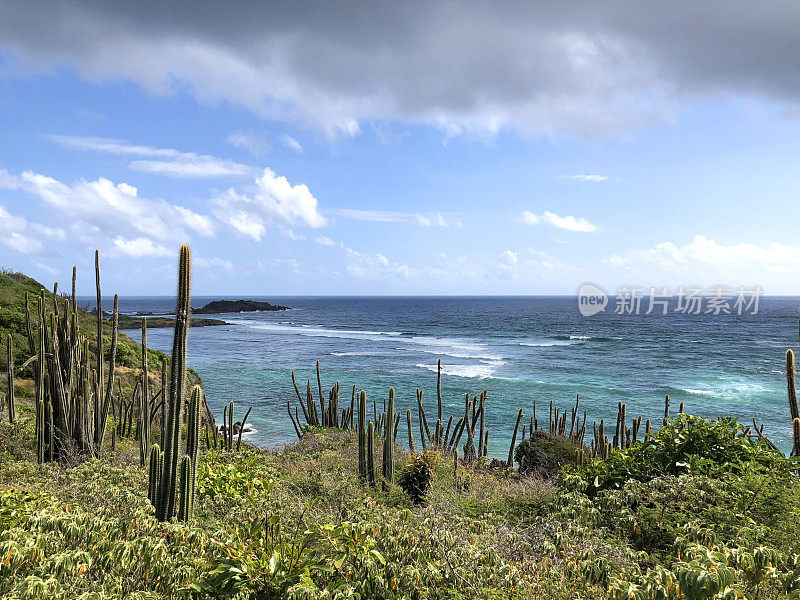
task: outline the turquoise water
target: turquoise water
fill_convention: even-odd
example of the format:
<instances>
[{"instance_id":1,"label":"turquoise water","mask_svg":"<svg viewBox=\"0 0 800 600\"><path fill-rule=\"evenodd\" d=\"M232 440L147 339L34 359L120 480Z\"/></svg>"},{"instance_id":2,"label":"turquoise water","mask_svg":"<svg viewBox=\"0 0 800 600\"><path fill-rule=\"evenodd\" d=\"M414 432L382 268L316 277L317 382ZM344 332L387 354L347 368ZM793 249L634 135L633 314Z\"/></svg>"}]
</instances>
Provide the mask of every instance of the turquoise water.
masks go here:
<instances>
[{"instance_id":1,"label":"turquoise water","mask_svg":"<svg viewBox=\"0 0 800 600\"><path fill-rule=\"evenodd\" d=\"M374 398L381 406L390 386L396 387L398 408L416 410L415 388L422 387L428 414L435 414L436 360L443 360L446 416L463 414L464 394L488 390L487 414L491 456L503 457L507 452L514 421L520 407L528 418L536 398L540 423L545 422L550 399L561 407L571 407L578 393L591 421L615 419L618 400L628 403L627 415L661 420L664 396L670 394L674 412L683 401L688 412L708 416L733 414L748 424L753 417L766 424L765 433L786 450L791 436L783 369L785 348L797 347L797 298L762 298L759 314L731 315L618 315L608 312L586 318L578 313L576 298L295 298L271 297L264 300L293 307L291 311L221 315L231 325L192 329L189 339L189 363L203 378L210 406L220 417L223 404L235 400L239 417L252 405L251 419L256 428L250 441L270 448L292 441L295 436L286 412L286 400L296 401L289 373L294 369L302 386L311 377L316 396L314 365L320 359L324 387L341 382L343 403L348 403L353 384L366 391L370 407ZM123 298L120 304L122 312L169 312L175 303L173 298ZM173 331L154 329L148 332L149 346L169 352ZM196 307L217 298L193 298ZM403 419L399 439L408 439ZM138 340L139 332L127 332Z\"/></svg>"}]
</instances>

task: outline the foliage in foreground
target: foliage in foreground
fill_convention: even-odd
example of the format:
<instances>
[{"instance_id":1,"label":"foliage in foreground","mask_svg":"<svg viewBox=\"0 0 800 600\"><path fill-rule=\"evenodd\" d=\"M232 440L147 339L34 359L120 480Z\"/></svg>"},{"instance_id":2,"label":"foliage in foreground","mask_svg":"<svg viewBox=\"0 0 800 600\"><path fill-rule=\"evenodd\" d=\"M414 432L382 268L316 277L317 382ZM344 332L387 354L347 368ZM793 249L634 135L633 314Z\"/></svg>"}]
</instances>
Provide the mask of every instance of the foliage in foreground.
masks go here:
<instances>
[{"instance_id":1,"label":"foliage in foreground","mask_svg":"<svg viewBox=\"0 0 800 600\"><path fill-rule=\"evenodd\" d=\"M404 598L596 598L656 600L739 598L786 600L800 598L800 531L800 490L794 462L745 437L733 420L709 421L681 415L649 441L613 453L610 460L563 468L558 481L525 477L477 464L458 467L471 481L466 489L454 478L452 458L432 454L398 457L399 483L423 470L430 483L420 504L398 485L367 487L359 478L356 432L328 431L311 434L277 454L251 449L240 452L208 451L198 459L196 512L192 524L158 523L146 498L147 484L132 440L123 440L112 458L115 466L93 461L68 469L58 465L39 465L0 449L0 595L4 598ZM0 440L20 430L1 423Z\"/></svg>"}]
</instances>

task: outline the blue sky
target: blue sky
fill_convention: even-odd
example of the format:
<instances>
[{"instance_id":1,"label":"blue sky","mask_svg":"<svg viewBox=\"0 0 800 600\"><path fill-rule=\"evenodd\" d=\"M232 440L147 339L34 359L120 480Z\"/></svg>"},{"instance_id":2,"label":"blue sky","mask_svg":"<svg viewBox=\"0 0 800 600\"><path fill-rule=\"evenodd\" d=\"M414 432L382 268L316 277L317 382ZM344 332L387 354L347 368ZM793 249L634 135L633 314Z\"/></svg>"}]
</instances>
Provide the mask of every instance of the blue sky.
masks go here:
<instances>
[{"instance_id":1,"label":"blue sky","mask_svg":"<svg viewBox=\"0 0 800 600\"><path fill-rule=\"evenodd\" d=\"M108 290L126 294L168 294L173 288L178 244L190 242L195 256L194 293L237 295L344 294L572 294L587 280L613 291L620 286L760 286L769 294L798 294L796 273L800 258L797 161L800 154L797 53L785 53L800 41L800 10L791 4L769 3L758 8L734 2L728 16L711 18L694 3L677 3L669 15L618 2L601 12L591 3L536 10L521 4L496 11L489 3L423 4L410 12L377 2L332 15L322 5L246 4L221 17L215 5L198 4L191 20L181 2L149 17L121 4L1 2L8 17L0 27L0 263L45 282L67 281L73 263L90 289L93 249L100 248Z\"/></svg>"}]
</instances>

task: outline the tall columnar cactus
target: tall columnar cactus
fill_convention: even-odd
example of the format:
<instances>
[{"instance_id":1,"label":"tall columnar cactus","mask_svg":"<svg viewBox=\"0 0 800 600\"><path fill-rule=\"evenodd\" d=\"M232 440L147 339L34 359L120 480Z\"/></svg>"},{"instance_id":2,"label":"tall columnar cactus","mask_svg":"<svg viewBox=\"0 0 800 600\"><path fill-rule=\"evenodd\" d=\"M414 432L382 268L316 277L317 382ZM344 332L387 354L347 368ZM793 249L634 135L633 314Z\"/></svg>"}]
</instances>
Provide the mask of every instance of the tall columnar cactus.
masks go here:
<instances>
[{"instance_id":1,"label":"tall columnar cactus","mask_svg":"<svg viewBox=\"0 0 800 600\"><path fill-rule=\"evenodd\" d=\"M668 394L667 394L665 398L665 407L664 412L663 425L666 425L668 421L669 416L670 398Z\"/></svg>"},{"instance_id":2,"label":"tall columnar cactus","mask_svg":"<svg viewBox=\"0 0 800 600\"><path fill-rule=\"evenodd\" d=\"M189 521L193 512L194 496L194 476L195 466L190 456L183 456L181 461L179 502L178 519L185 522Z\"/></svg>"},{"instance_id":3,"label":"tall columnar cactus","mask_svg":"<svg viewBox=\"0 0 800 600\"><path fill-rule=\"evenodd\" d=\"M7 380L8 384L7 403L9 422L14 424L15 420L15 402L14 379L13 342L11 332L7 336Z\"/></svg>"},{"instance_id":4,"label":"tall columnar cactus","mask_svg":"<svg viewBox=\"0 0 800 600\"><path fill-rule=\"evenodd\" d=\"M407 421L407 425L409 445L409 453L414 455L415 451L415 447L413 434L413 430L410 410L406 410Z\"/></svg>"},{"instance_id":5,"label":"tall columnar cactus","mask_svg":"<svg viewBox=\"0 0 800 600\"><path fill-rule=\"evenodd\" d=\"M232 400L229 405L228 412L228 421L226 424L226 449L230 452L233 448L233 436L234 414L234 403Z\"/></svg>"},{"instance_id":6,"label":"tall columnar cactus","mask_svg":"<svg viewBox=\"0 0 800 600\"><path fill-rule=\"evenodd\" d=\"M375 485L374 451L374 446L375 428L374 424L371 420L368 425L367 434L366 456L367 480L370 485Z\"/></svg>"},{"instance_id":7,"label":"tall columnar cactus","mask_svg":"<svg viewBox=\"0 0 800 600\"><path fill-rule=\"evenodd\" d=\"M140 462L141 466L145 466L145 462L147 458L147 452L150 445L150 405L149 378L147 348L147 322L146 317L142 317L142 340L141 344L142 348L141 375L141 407L139 420L140 456Z\"/></svg>"},{"instance_id":8,"label":"tall columnar cactus","mask_svg":"<svg viewBox=\"0 0 800 600\"><path fill-rule=\"evenodd\" d=\"M95 408L102 407L103 403L103 399L101 395L104 391L104 362L103 339L103 320L102 299L100 275L99 250L95 250L96 297L97 325L96 356L96 374L98 386L95 401ZM95 438L95 446L97 446L97 438ZM96 415L103 411L96 411Z\"/></svg>"},{"instance_id":9,"label":"tall columnar cactus","mask_svg":"<svg viewBox=\"0 0 800 600\"><path fill-rule=\"evenodd\" d=\"M176 493L178 474L180 430L186 367L186 345L190 322L191 254L188 245L183 245L180 250L177 302L173 344L170 368L168 421L164 446L164 456L163 473L160 479L159 501L156 508L156 515L159 520L167 521L175 516Z\"/></svg>"},{"instance_id":10,"label":"tall columnar cactus","mask_svg":"<svg viewBox=\"0 0 800 600\"><path fill-rule=\"evenodd\" d=\"M383 456L383 475L384 483L392 483L394 480L394 448L395 426L395 414L394 410L395 396L395 389L390 387L386 419Z\"/></svg>"},{"instance_id":11,"label":"tall columnar cactus","mask_svg":"<svg viewBox=\"0 0 800 600\"><path fill-rule=\"evenodd\" d=\"M38 398L36 400L35 426L37 445L37 461L40 465L45 462L45 423L44 402Z\"/></svg>"},{"instance_id":12,"label":"tall columnar cactus","mask_svg":"<svg viewBox=\"0 0 800 600\"><path fill-rule=\"evenodd\" d=\"M520 409L518 415L511 442L508 455L507 463L507 467L513 468L513 457L514 451L516 444L516 439L518 434L520 423L524 415L523 413L523 409Z\"/></svg>"},{"instance_id":13,"label":"tall columnar cactus","mask_svg":"<svg viewBox=\"0 0 800 600\"><path fill-rule=\"evenodd\" d=\"M150 449L149 462L148 491L148 498L155 507L158 501L159 483L159 465L161 458L161 454L160 447L154 443Z\"/></svg>"},{"instance_id":14,"label":"tall columnar cactus","mask_svg":"<svg viewBox=\"0 0 800 600\"><path fill-rule=\"evenodd\" d=\"M442 362L439 358L437 365L437 395L438 417L438 421L443 421L443 410L442 393L441 386ZM437 440L437 445L441 445L441 440Z\"/></svg>"},{"instance_id":15,"label":"tall columnar cactus","mask_svg":"<svg viewBox=\"0 0 800 600\"><path fill-rule=\"evenodd\" d=\"M790 413L790 417L793 422L795 419L800 418L800 412L798 409L798 403L796 386L795 359L794 353L790 348L786 353L786 372L788 396Z\"/></svg>"},{"instance_id":16,"label":"tall columnar cactus","mask_svg":"<svg viewBox=\"0 0 800 600\"><path fill-rule=\"evenodd\" d=\"M367 442L366 419L366 394L363 389L359 395L358 406L358 433L359 455L359 475L363 481L367 481Z\"/></svg>"},{"instance_id":17,"label":"tall columnar cactus","mask_svg":"<svg viewBox=\"0 0 800 600\"><path fill-rule=\"evenodd\" d=\"M793 421L793 449L791 455L794 456L800 456L800 418L795 418Z\"/></svg>"},{"instance_id":18,"label":"tall columnar cactus","mask_svg":"<svg viewBox=\"0 0 800 600\"><path fill-rule=\"evenodd\" d=\"M201 387L197 385L193 389L188 407L187 424L186 454L191 457L194 464L196 465L199 451L200 427L200 408L203 402L203 395Z\"/></svg>"},{"instance_id":19,"label":"tall columnar cactus","mask_svg":"<svg viewBox=\"0 0 800 600\"><path fill-rule=\"evenodd\" d=\"M479 441L478 456L479 458L485 455L484 445L485 425L485 404L487 392L486 393L485 389L480 398L479 417L480 418Z\"/></svg>"}]
</instances>

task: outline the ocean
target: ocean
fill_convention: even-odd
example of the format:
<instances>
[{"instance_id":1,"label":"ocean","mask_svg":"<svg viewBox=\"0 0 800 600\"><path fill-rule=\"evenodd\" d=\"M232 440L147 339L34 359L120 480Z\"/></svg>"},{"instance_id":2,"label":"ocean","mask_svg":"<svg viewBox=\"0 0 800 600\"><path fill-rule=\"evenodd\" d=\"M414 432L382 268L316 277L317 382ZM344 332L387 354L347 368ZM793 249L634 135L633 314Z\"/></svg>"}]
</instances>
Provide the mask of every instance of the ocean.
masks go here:
<instances>
[{"instance_id":1,"label":"ocean","mask_svg":"<svg viewBox=\"0 0 800 600\"><path fill-rule=\"evenodd\" d=\"M252 405L250 420L257 431L247 436L252 443L271 448L291 442L296 437L286 411L286 401L296 404L289 372L294 368L302 391L310 378L316 398L315 361L319 359L325 393L337 380L341 385L340 405L349 405L352 386L366 390L369 409L375 399L380 407L391 386L396 387L397 409L416 411L416 388L423 388L427 416L436 414L436 362L442 358L445 417L463 415L465 393L476 394L487 389L487 427L491 430L489 456L505 457L518 410L523 407L528 422L535 399L540 425L547 422L549 402L570 409L579 393L582 408L588 410L589 420L615 422L618 400L627 403L627 414L661 421L665 395L670 394L673 413L683 401L687 412L705 416L732 415L749 424L753 417L765 425L765 434L787 451L791 436L784 370L785 351L798 345L798 298L761 297L758 314L681 314L672 299L668 314L615 314L612 307L592 317L580 316L576 297L253 297L292 308L287 311L219 315L231 324L190 330L188 364L202 376L210 406L219 420L225 403L235 401L238 418ZM174 297L129 297L120 299L121 313L174 311ZM170 352L172 329L152 329L147 333L150 347ZM191 305L198 307L222 297L194 297ZM403 418L398 439L408 440ZM139 331L127 331L137 341Z\"/></svg>"}]
</instances>

